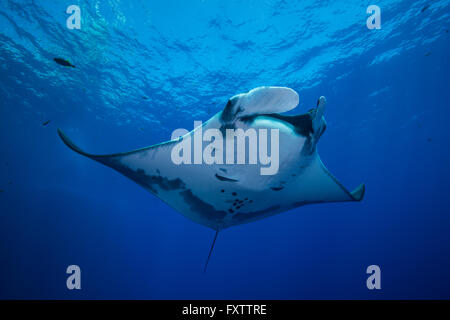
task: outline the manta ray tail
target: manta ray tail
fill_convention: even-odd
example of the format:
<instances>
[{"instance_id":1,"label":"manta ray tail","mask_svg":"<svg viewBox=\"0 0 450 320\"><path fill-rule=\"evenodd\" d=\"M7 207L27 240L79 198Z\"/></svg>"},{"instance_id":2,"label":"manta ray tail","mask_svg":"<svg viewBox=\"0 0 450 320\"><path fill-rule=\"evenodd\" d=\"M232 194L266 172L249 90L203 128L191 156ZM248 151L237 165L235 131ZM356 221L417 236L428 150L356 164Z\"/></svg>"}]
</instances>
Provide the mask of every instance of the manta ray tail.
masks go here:
<instances>
[{"instance_id":1,"label":"manta ray tail","mask_svg":"<svg viewBox=\"0 0 450 320\"><path fill-rule=\"evenodd\" d=\"M202 272L206 273L207 268L208 264L209 261L215 244L219 231L219 229L218 229L215 234L215 236L211 246L207 260L205 264L204 271Z\"/></svg>"}]
</instances>

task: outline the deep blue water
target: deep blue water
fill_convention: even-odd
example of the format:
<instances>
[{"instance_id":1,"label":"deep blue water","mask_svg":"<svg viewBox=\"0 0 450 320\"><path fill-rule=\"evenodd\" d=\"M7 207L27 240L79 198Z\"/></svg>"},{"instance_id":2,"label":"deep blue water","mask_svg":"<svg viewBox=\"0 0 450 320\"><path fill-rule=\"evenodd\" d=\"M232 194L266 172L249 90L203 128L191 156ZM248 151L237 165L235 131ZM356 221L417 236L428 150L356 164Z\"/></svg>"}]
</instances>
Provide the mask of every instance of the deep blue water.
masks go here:
<instances>
[{"instance_id":1,"label":"deep blue water","mask_svg":"<svg viewBox=\"0 0 450 320\"><path fill-rule=\"evenodd\" d=\"M394 298L450 298L450 134L448 123L450 116L450 33L450 1L375 1L381 9L381 30L366 29L368 1L118 1L3 1L0 5L0 267L0 298L288 299L323 298L389 299ZM57 136L56 128L62 128L85 149L99 154L126 151L168 140L174 128L192 128L194 119L205 121L224 107L229 96L266 84L291 87L299 93L301 113L311 108L321 94L327 97L328 105L325 116L328 126L318 145L323 162L350 190L363 181L367 188L363 202L309 205L256 222L227 229L220 233L206 274L201 273L215 232L192 222L125 177L66 148ZM65 268L74 263L82 269L82 290L67 290ZM366 289L366 267L372 264L381 266L381 290ZM82 30L68 30L66 8L72 4L81 6ZM54 56L69 59L77 68L64 68L53 61Z\"/></svg>"}]
</instances>

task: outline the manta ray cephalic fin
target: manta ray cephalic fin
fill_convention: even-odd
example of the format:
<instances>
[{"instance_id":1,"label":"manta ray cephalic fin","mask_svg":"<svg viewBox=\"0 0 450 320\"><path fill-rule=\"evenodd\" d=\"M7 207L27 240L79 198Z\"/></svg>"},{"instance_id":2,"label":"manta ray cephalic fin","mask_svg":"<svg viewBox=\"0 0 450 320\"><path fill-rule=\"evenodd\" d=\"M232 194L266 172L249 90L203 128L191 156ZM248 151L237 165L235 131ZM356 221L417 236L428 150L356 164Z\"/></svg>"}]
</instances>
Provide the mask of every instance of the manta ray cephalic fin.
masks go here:
<instances>
[{"instance_id":1,"label":"manta ray cephalic fin","mask_svg":"<svg viewBox=\"0 0 450 320\"><path fill-rule=\"evenodd\" d=\"M221 115L221 120L227 122L233 121L238 117L242 117L260 114L266 114L281 113L289 111L293 109L299 104L299 94L292 89L285 87L259 87L249 91L249 92L236 95L230 98Z\"/></svg>"}]
</instances>

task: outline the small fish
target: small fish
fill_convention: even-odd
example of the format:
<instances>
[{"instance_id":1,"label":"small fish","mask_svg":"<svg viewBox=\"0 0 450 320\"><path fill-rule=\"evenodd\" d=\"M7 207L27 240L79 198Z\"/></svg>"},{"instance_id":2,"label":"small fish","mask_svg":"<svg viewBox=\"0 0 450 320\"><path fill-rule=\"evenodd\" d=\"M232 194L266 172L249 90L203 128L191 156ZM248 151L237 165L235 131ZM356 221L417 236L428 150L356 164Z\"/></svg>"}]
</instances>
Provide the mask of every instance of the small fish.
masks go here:
<instances>
[{"instance_id":1,"label":"small fish","mask_svg":"<svg viewBox=\"0 0 450 320\"><path fill-rule=\"evenodd\" d=\"M11 180L7 183L10 185L12 185L12 181Z\"/></svg>"},{"instance_id":2,"label":"small fish","mask_svg":"<svg viewBox=\"0 0 450 320\"><path fill-rule=\"evenodd\" d=\"M54 58L53 60L58 64L63 66L75 68L75 66L68 61L68 60L60 58Z\"/></svg>"},{"instance_id":3,"label":"small fish","mask_svg":"<svg viewBox=\"0 0 450 320\"><path fill-rule=\"evenodd\" d=\"M4 190L0 189L0 193L4 192Z\"/></svg>"},{"instance_id":4,"label":"small fish","mask_svg":"<svg viewBox=\"0 0 450 320\"><path fill-rule=\"evenodd\" d=\"M433 140L431 138L427 138L427 141L430 142Z\"/></svg>"},{"instance_id":5,"label":"small fish","mask_svg":"<svg viewBox=\"0 0 450 320\"><path fill-rule=\"evenodd\" d=\"M52 120L48 120L44 122L43 121L42 126L47 126L51 121Z\"/></svg>"},{"instance_id":6,"label":"small fish","mask_svg":"<svg viewBox=\"0 0 450 320\"><path fill-rule=\"evenodd\" d=\"M426 5L421 9L421 13L422 13L427 10L430 6L429 4L427 5Z\"/></svg>"},{"instance_id":7,"label":"small fish","mask_svg":"<svg viewBox=\"0 0 450 320\"><path fill-rule=\"evenodd\" d=\"M425 52L425 56L427 56L431 55L431 52L427 52L426 54Z\"/></svg>"},{"instance_id":8,"label":"small fish","mask_svg":"<svg viewBox=\"0 0 450 320\"><path fill-rule=\"evenodd\" d=\"M149 98L146 96L142 96L143 101L144 100L148 100Z\"/></svg>"}]
</instances>

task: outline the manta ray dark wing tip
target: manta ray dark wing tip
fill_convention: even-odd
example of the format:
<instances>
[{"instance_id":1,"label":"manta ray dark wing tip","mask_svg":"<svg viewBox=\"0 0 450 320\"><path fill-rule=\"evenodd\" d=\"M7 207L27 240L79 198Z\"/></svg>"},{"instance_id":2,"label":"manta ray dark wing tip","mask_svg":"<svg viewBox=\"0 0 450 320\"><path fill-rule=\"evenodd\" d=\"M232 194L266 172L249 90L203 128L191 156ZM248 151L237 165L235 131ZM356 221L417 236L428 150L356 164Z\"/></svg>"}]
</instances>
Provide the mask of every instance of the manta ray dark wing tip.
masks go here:
<instances>
[{"instance_id":1,"label":"manta ray dark wing tip","mask_svg":"<svg viewBox=\"0 0 450 320\"><path fill-rule=\"evenodd\" d=\"M59 136L66 146L78 153L88 157L92 157L93 156L87 153L82 150L70 140L64 132L58 128L57 131Z\"/></svg>"},{"instance_id":2,"label":"manta ray dark wing tip","mask_svg":"<svg viewBox=\"0 0 450 320\"><path fill-rule=\"evenodd\" d=\"M361 183L363 184L361 184L351 192L351 194L354 200L357 201L361 201L363 199L365 192L365 184Z\"/></svg>"}]
</instances>

